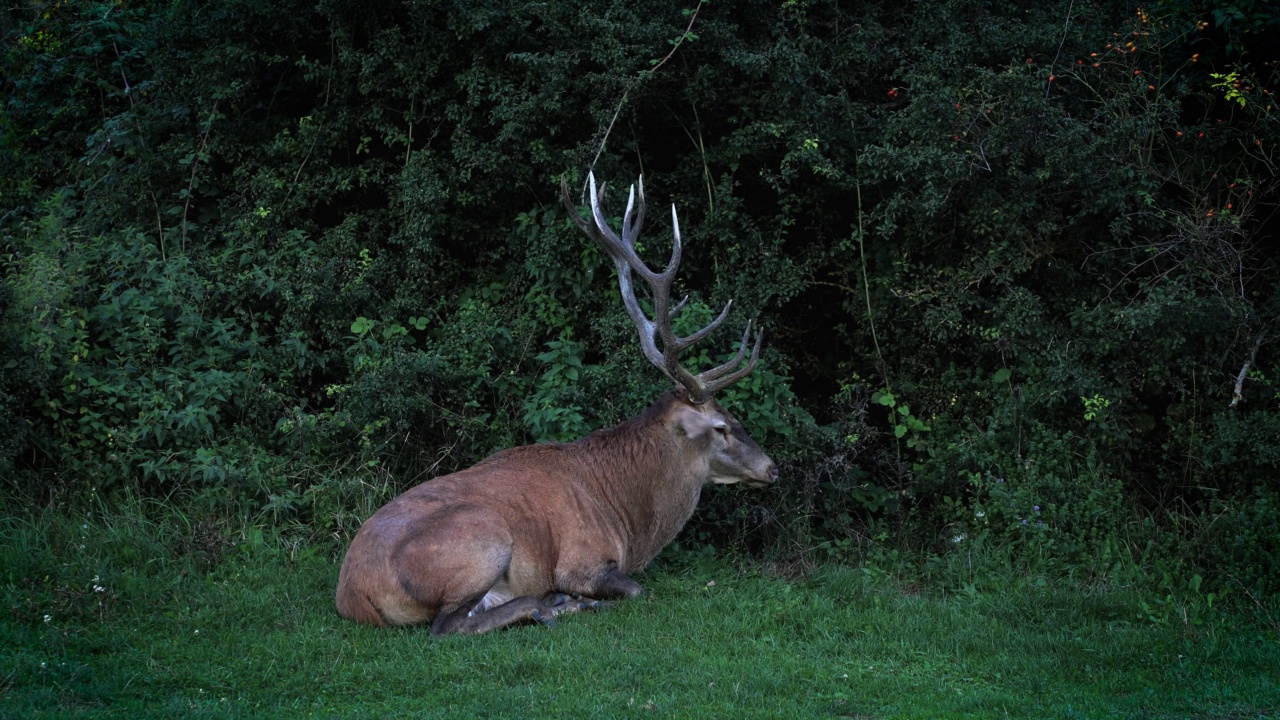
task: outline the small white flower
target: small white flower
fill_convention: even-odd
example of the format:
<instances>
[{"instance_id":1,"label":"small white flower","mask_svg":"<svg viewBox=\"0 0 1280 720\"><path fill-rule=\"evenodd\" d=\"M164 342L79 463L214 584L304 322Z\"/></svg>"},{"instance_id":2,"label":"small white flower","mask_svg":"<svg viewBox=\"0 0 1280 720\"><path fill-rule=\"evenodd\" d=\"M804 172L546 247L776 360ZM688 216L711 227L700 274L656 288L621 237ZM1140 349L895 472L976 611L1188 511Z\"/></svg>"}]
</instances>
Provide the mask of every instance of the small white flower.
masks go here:
<instances>
[{"instance_id":1,"label":"small white flower","mask_svg":"<svg viewBox=\"0 0 1280 720\"><path fill-rule=\"evenodd\" d=\"M955 535L952 539L952 543L960 543L966 539L966 535L962 533Z\"/></svg>"},{"instance_id":2,"label":"small white flower","mask_svg":"<svg viewBox=\"0 0 1280 720\"><path fill-rule=\"evenodd\" d=\"M52 620L51 615L47 614L46 613L43 617L43 622L48 623Z\"/></svg>"},{"instance_id":3,"label":"small white flower","mask_svg":"<svg viewBox=\"0 0 1280 720\"><path fill-rule=\"evenodd\" d=\"M94 584L93 589L96 594L97 593L101 593L105 591L105 589L103 586Z\"/></svg>"},{"instance_id":4,"label":"small white flower","mask_svg":"<svg viewBox=\"0 0 1280 720\"><path fill-rule=\"evenodd\" d=\"M200 632L197 628L194 632L194 634L198 635Z\"/></svg>"},{"instance_id":5,"label":"small white flower","mask_svg":"<svg viewBox=\"0 0 1280 720\"><path fill-rule=\"evenodd\" d=\"M975 514L977 518L981 518L985 517L985 511L980 510L975 513Z\"/></svg>"},{"instance_id":6,"label":"small white flower","mask_svg":"<svg viewBox=\"0 0 1280 720\"><path fill-rule=\"evenodd\" d=\"M42 669L46 669L47 667L47 662L41 662L40 664L40 668Z\"/></svg>"}]
</instances>

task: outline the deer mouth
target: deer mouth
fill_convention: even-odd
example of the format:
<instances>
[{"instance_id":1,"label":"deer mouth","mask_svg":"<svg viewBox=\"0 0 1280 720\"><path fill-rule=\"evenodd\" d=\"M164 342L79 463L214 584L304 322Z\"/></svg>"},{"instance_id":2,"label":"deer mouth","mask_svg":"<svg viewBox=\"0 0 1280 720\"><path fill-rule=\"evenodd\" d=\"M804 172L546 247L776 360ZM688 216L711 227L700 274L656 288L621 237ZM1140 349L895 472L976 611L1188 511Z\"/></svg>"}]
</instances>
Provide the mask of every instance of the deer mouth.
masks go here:
<instances>
[{"instance_id":1,"label":"deer mouth","mask_svg":"<svg viewBox=\"0 0 1280 720\"><path fill-rule=\"evenodd\" d=\"M779 474L777 465L770 461L764 471L763 477L747 477L743 479L743 483L750 488L764 488L769 486L777 480Z\"/></svg>"}]
</instances>

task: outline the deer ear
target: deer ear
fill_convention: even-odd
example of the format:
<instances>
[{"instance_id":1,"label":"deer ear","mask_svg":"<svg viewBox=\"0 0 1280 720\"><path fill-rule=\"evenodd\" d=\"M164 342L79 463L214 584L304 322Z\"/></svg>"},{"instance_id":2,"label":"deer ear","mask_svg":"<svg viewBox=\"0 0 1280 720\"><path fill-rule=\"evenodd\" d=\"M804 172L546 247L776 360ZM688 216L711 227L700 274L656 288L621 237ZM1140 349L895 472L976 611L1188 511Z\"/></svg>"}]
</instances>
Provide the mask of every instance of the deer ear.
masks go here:
<instances>
[{"instance_id":1,"label":"deer ear","mask_svg":"<svg viewBox=\"0 0 1280 720\"><path fill-rule=\"evenodd\" d=\"M681 405L678 410L677 425L686 436L693 440L697 440L711 436L718 432L722 432L727 425L722 417L717 413L704 413L695 406Z\"/></svg>"}]
</instances>

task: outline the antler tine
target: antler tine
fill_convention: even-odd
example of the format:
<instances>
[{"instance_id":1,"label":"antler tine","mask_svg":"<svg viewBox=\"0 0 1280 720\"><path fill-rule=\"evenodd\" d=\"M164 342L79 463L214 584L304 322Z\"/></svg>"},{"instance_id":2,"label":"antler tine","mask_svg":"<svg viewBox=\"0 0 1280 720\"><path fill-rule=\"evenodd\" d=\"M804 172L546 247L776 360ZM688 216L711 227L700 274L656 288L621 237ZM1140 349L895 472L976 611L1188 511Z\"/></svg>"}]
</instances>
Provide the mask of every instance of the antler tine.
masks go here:
<instances>
[{"instance_id":1,"label":"antler tine","mask_svg":"<svg viewBox=\"0 0 1280 720\"><path fill-rule=\"evenodd\" d=\"M671 321L688 300L687 294L675 307L668 312L667 321L659 324L659 331L663 333L664 346L669 353L679 353L696 343L719 327L727 317L732 304L731 299L720 314L710 324L698 331L683 338L676 336L671 326ZM670 276L667 287L663 288L665 293L664 300L669 302L669 284L675 273L682 255L682 244L676 207L672 204L673 230L673 251L672 258L662 276Z\"/></svg>"},{"instance_id":2,"label":"antler tine","mask_svg":"<svg viewBox=\"0 0 1280 720\"><path fill-rule=\"evenodd\" d=\"M638 255L635 244L643 224L645 205L642 176L638 181L639 193L635 185L631 186L620 237L610 228L602 210L605 191L603 184L597 189L594 173L589 173L588 181L591 209L591 221L580 216L569 194L567 181L562 179L562 199L578 227L598 242L614 261L618 274L620 290L625 307L639 333L642 349L647 359L672 379L685 387L693 403L709 401L715 392L742 378L755 368L761 344L762 332L757 332L755 347L747 366L725 375L741 364L751 330L749 321L737 356L730 362L695 376L679 363L681 353L714 331L725 321L732 306L731 300L711 323L684 338L676 335L671 322L687 301L687 295L673 307L669 307L671 286L682 257L682 244L676 207L672 204L673 250L666 267L660 274L651 270ZM650 289L654 313L652 320L645 314L636 297L632 277L633 271L639 273ZM656 346L659 338L664 346L660 352Z\"/></svg>"},{"instance_id":3,"label":"antler tine","mask_svg":"<svg viewBox=\"0 0 1280 720\"><path fill-rule=\"evenodd\" d=\"M717 317L704 327L690 335L682 338L672 335L672 345L682 350L686 349L701 340L719 327L727 317L732 305L732 299L725 306ZM674 319L675 314L674 310L669 314L671 319ZM687 297L676 308L682 307ZM670 321L666 325L670 327Z\"/></svg>"},{"instance_id":4,"label":"antler tine","mask_svg":"<svg viewBox=\"0 0 1280 720\"><path fill-rule=\"evenodd\" d=\"M635 205L635 185L632 186L627 209L623 221L623 234L620 239L609 226L602 209L605 187L603 183L597 191L593 172L589 176L592 212L595 232L587 232L600 242L615 261L623 261L630 267L641 274L649 285L664 282L669 287L671 280L674 276L674 268L669 264L667 269L661 274L653 272L639 256L635 249L635 242L644 213L643 191L642 186L638 210ZM678 266L678 248L677 253L673 255Z\"/></svg>"},{"instance_id":5,"label":"antler tine","mask_svg":"<svg viewBox=\"0 0 1280 720\"><path fill-rule=\"evenodd\" d=\"M664 372L687 389L691 401L699 404L708 401L712 396L700 380L679 363L680 354L718 327L727 316L728 306L712 323L689 336L682 338L675 334L672 324L674 313L668 309L670 286L682 257L682 243L676 206L672 203L673 248L671 257L661 277L662 284L651 284L657 330L663 342ZM682 308L688 296L676 305Z\"/></svg>"},{"instance_id":6,"label":"antler tine","mask_svg":"<svg viewBox=\"0 0 1280 720\"><path fill-rule=\"evenodd\" d=\"M632 281L631 266L624 242L614 233L605 221L600 207L603 198L604 186L597 191L594 173L588 177L592 220L585 219L578 211L569 193L567 180L562 178L562 201L577 226L587 235L595 240L613 260L618 273L619 288L626 310L638 329L643 353L650 362L660 367L664 365L663 354L657 349L654 336L656 328L645 316L636 299ZM643 275L647 275L647 269L640 263Z\"/></svg>"},{"instance_id":7,"label":"antler tine","mask_svg":"<svg viewBox=\"0 0 1280 720\"><path fill-rule=\"evenodd\" d=\"M639 304L632 281L632 270L639 272L642 278L652 287L659 278L647 266L635 251L635 240L639 228L632 215L635 189L632 185L627 211L624 216L622 238L618 238L608 226L601 208L605 190L604 183L596 193L594 174L589 173L589 182L592 193L592 212L598 232L594 236L614 261L618 273L620 293L629 316L637 327L643 353L651 363L661 368L665 366L664 354L657 348L656 339L658 329L655 323L646 316ZM640 211L634 216L637 220L643 217L643 190L641 185Z\"/></svg>"},{"instance_id":8,"label":"antler tine","mask_svg":"<svg viewBox=\"0 0 1280 720\"><path fill-rule=\"evenodd\" d=\"M757 364L764 334L762 329L757 330L755 343L747 365L724 377L719 377L725 373L739 366L744 357L751 330L752 321L749 320L738 350L734 358L724 364L701 373L696 378L703 386L708 396L736 382L752 372Z\"/></svg>"},{"instance_id":9,"label":"antler tine","mask_svg":"<svg viewBox=\"0 0 1280 720\"><path fill-rule=\"evenodd\" d=\"M638 177L639 195L639 203L633 219L633 208L636 196L636 185L631 186L629 193L628 202L623 223L623 238L632 249L640 229L643 225L646 204L644 199L643 176Z\"/></svg>"},{"instance_id":10,"label":"antler tine","mask_svg":"<svg viewBox=\"0 0 1280 720\"><path fill-rule=\"evenodd\" d=\"M675 317L688 301L688 295L686 294L676 305L669 310L669 317L674 319Z\"/></svg>"}]
</instances>

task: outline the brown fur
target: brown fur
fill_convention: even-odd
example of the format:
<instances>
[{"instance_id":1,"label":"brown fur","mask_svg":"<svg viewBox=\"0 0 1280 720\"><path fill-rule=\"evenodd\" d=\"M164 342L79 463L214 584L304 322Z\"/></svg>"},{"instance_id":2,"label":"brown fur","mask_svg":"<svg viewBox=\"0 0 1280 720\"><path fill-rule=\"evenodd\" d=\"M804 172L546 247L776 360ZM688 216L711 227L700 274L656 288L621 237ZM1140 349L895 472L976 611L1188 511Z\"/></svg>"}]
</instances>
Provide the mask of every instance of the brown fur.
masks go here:
<instances>
[{"instance_id":1,"label":"brown fur","mask_svg":"<svg viewBox=\"0 0 1280 720\"><path fill-rule=\"evenodd\" d=\"M691 404L684 390L669 391L638 417L569 444L551 443L507 449L466 470L420 484L397 497L368 519L355 537L342 566L335 600L340 614L361 623L382 626L433 622L433 633L481 632L525 619L548 620L558 613L591 607L591 599L638 595L640 588L626 575L643 569L680 530L695 510L702 486L706 481L767 484L777 477L773 463L728 413L713 402ZM586 596L586 600L569 602L561 594Z\"/></svg>"}]
</instances>

